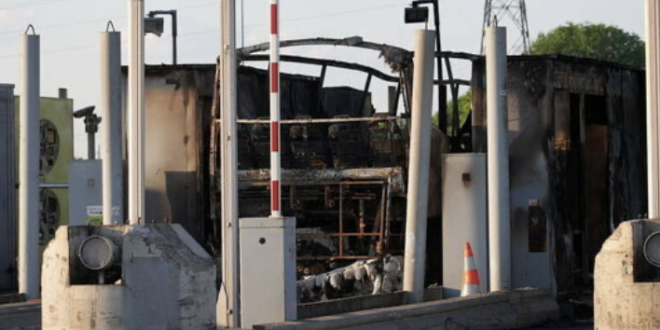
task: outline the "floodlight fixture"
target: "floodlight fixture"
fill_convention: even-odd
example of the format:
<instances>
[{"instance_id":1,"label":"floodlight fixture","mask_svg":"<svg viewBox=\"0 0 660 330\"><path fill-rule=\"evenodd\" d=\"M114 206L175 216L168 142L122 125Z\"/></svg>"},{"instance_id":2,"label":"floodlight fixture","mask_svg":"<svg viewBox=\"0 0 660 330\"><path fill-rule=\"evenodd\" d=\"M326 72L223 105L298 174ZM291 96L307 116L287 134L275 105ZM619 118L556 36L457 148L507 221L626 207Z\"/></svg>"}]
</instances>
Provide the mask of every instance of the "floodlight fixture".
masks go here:
<instances>
[{"instance_id":1,"label":"floodlight fixture","mask_svg":"<svg viewBox=\"0 0 660 330\"><path fill-rule=\"evenodd\" d=\"M149 34L150 33L155 35L159 38L161 36L164 30L164 19L159 17L145 17L144 20L144 28L145 34Z\"/></svg>"},{"instance_id":2,"label":"floodlight fixture","mask_svg":"<svg viewBox=\"0 0 660 330\"><path fill-rule=\"evenodd\" d=\"M423 7L413 6L405 9L405 24L418 23L423 23L428 21L428 7Z\"/></svg>"}]
</instances>

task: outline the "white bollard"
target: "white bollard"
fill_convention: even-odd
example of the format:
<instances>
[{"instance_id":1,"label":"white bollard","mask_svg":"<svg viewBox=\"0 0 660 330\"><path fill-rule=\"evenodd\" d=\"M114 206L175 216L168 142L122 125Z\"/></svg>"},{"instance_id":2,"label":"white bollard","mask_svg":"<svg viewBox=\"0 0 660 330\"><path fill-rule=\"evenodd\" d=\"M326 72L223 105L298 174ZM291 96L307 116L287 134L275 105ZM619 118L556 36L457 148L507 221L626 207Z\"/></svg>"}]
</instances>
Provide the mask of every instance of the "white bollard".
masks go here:
<instances>
[{"instance_id":1,"label":"white bollard","mask_svg":"<svg viewBox=\"0 0 660 330\"><path fill-rule=\"evenodd\" d=\"M19 145L19 208L18 270L19 292L25 294L27 299L38 299L40 295L40 259L39 236L39 193L40 123L40 36L35 34L31 35L27 34L21 37L21 89L19 122L20 126Z\"/></svg>"},{"instance_id":2,"label":"white bollard","mask_svg":"<svg viewBox=\"0 0 660 330\"><path fill-rule=\"evenodd\" d=\"M144 97L145 93L144 50L144 0L129 0L129 57L128 92L128 130L128 190L128 217L130 225L145 224L145 174L144 154L145 140L144 136L145 126L145 102Z\"/></svg>"},{"instance_id":3,"label":"white bollard","mask_svg":"<svg viewBox=\"0 0 660 330\"><path fill-rule=\"evenodd\" d=\"M404 283L403 290L408 292L408 303L419 303L424 301L427 222L428 194L428 186L430 162L431 133L434 69L435 58L434 49L435 32L426 30L417 30L415 38L414 74L410 143L410 156L407 203L404 273Z\"/></svg>"},{"instance_id":4,"label":"white bollard","mask_svg":"<svg viewBox=\"0 0 660 330\"><path fill-rule=\"evenodd\" d=\"M499 291L511 289L511 266L510 209L508 127L507 84L507 51L506 28L502 27L489 27L486 32L487 44L486 60L487 64L487 142L488 184L489 245L489 259L490 291Z\"/></svg>"},{"instance_id":5,"label":"white bollard","mask_svg":"<svg viewBox=\"0 0 660 330\"><path fill-rule=\"evenodd\" d=\"M123 224L123 204L122 197L123 177L121 147L121 122L122 118L121 71L121 32L101 32L101 114L102 118L101 125L101 143L103 182L103 225L110 225Z\"/></svg>"}]
</instances>

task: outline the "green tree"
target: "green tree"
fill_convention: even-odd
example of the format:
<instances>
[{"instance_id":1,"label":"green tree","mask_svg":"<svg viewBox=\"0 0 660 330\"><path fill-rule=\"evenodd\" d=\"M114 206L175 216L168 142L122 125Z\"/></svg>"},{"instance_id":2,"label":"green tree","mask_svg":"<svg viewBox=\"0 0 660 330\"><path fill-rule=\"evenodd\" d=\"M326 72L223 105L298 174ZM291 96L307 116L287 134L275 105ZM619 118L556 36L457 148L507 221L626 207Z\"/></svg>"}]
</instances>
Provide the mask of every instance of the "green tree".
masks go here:
<instances>
[{"instance_id":1,"label":"green tree","mask_svg":"<svg viewBox=\"0 0 660 330\"><path fill-rule=\"evenodd\" d=\"M556 54L605 60L638 67L644 67L645 61L645 45L638 35L627 32L618 27L602 24L579 24L569 23L553 30L546 34L540 33L532 45L532 53L536 55L549 54Z\"/></svg>"},{"instance_id":2,"label":"green tree","mask_svg":"<svg viewBox=\"0 0 660 330\"><path fill-rule=\"evenodd\" d=\"M472 92L470 88L466 93L462 95L458 98L459 112L459 122L463 125L469 114L471 110ZM454 105L453 101L449 101L447 105L448 113L448 117L447 119L450 126L453 118L453 111ZM439 115L437 112L433 117L433 125L437 128L439 121Z\"/></svg>"}]
</instances>

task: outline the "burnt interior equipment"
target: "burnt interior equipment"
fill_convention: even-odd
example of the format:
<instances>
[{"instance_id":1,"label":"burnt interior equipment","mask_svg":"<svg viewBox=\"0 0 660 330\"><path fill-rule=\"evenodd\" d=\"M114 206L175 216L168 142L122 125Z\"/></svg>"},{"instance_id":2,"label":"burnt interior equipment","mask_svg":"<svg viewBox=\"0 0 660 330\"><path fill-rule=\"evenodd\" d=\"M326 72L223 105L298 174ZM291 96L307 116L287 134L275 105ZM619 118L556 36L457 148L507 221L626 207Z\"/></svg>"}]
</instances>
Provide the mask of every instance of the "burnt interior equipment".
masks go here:
<instances>
[{"instance_id":1,"label":"burnt interior equipment","mask_svg":"<svg viewBox=\"0 0 660 330\"><path fill-rule=\"evenodd\" d=\"M370 142L370 150L372 165L376 167L405 166L407 159L407 138L403 133L396 121L389 120L385 121L375 121L369 124ZM380 114L376 116L382 118L386 116Z\"/></svg>"},{"instance_id":2,"label":"burnt interior equipment","mask_svg":"<svg viewBox=\"0 0 660 330\"><path fill-rule=\"evenodd\" d=\"M348 168L365 167L368 165L367 150L365 147L365 140L360 123L351 122L331 124L328 129L328 138L333 160L333 166L336 168ZM347 114L334 117L337 118L348 118Z\"/></svg>"},{"instance_id":3,"label":"burnt interior equipment","mask_svg":"<svg viewBox=\"0 0 660 330\"><path fill-rule=\"evenodd\" d=\"M288 130L288 135L291 142L291 148L295 162L297 168L324 168L329 167L329 156L327 146L327 137L324 125L312 125L301 122L301 123L290 126ZM296 119L303 120L311 120L310 116L297 116Z\"/></svg>"},{"instance_id":4,"label":"burnt interior equipment","mask_svg":"<svg viewBox=\"0 0 660 330\"><path fill-rule=\"evenodd\" d=\"M280 48L307 45L347 46L377 51L392 70L392 75L358 64L326 59L316 59L297 56L282 56L281 61L320 66L320 75L316 77L283 74L281 86L282 100L282 138L282 162L284 170L282 181L282 212L297 218L298 256L299 275L314 275L360 260L383 257L389 253L395 255L402 253L405 201L405 179L403 174L407 166L408 125L412 87L411 73L412 53L403 49L364 41L359 36L345 39L318 38L280 42ZM239 153L240 218L258 217L268 214L269 147L270 130L267 119L269 105L267 72L244 65L239 68L238 117ZM324 86L326 72L332 68L342 68L365 73L365 89ZM392 85L394 105L377 113L372 103L371 81L374 77ZM268 43L239 49L240 62L267 61L269 56L256 53L268 50ZM213 200L218 201L221 192L213 187L218 187L217 174L212 181ZM437 134L434 149L445 145L442 134ZM217 154L212 153L210 163L219 164ZM403 111L397 111L398 100L403 100ZM211 151L217 143L216 135L212 140ZM219 173L219 167L211 168L211 173ZM431 196L439 196L435 189Z\"/></svg>"}]
</instances>

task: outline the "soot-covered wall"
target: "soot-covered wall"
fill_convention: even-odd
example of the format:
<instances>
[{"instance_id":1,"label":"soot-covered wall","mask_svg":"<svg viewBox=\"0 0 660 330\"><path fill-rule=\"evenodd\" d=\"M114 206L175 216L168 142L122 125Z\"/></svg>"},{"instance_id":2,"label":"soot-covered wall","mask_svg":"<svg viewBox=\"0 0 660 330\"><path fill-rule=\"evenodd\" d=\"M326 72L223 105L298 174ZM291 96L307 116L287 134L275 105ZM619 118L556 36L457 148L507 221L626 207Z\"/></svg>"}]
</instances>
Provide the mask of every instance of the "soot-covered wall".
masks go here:
<instances>
[{"instance_id":1,"label":"soot-covered wall","mask_svg":"<svg viewBox=\"0 0 660 330\"><path fill-rule=\"evenodd\" d=\"M508 105L509 125L513 282L516 287L533 286L551 288L560 296L572 296L578 292L591 290L594 259L604 241L622 221L638 218L646 213L645 96L643 71L604 62L564 57L521 56L508 58ZM475 152L486 152L486 78L485 61L474 61L472 82L473 94L473 148Z\"/></svg>"}]
</instances>

